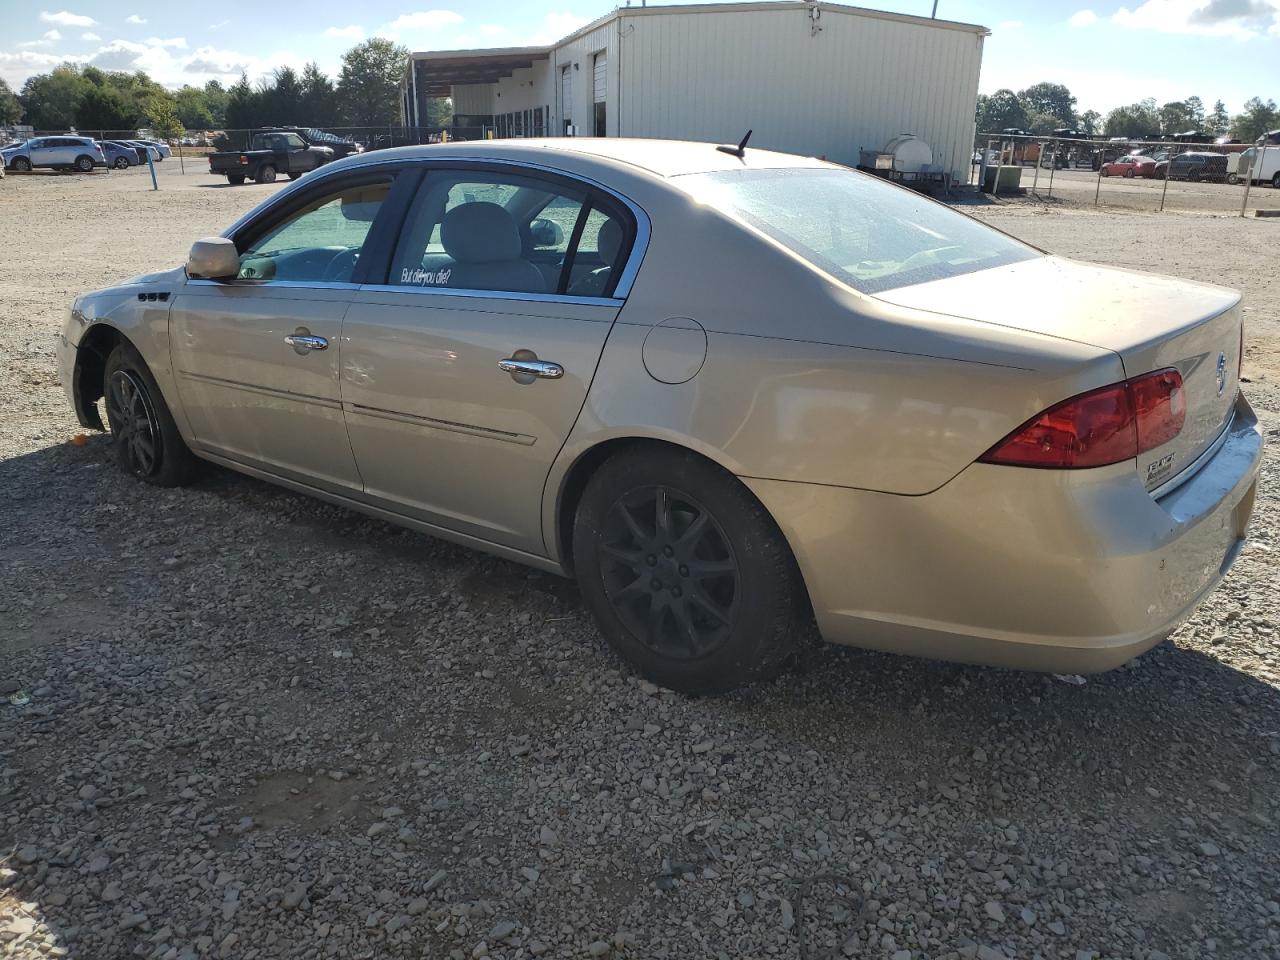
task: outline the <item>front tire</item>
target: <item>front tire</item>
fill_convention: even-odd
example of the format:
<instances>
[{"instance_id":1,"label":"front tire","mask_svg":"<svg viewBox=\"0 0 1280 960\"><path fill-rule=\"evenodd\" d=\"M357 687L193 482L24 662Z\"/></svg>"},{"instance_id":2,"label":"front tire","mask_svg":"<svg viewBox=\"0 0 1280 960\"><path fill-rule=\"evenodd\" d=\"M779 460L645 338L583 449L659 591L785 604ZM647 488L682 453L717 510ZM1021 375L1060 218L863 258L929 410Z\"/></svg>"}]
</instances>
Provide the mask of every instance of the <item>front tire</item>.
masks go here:
<instances>
[{"instance_id":1,"label":"front tire","mask_svg":"<svg viewBox=\"0 0 1280 960\"><path fill-rule=\"evenodd\" d=\"M1237 185L1240 183L1240 179L1239 175L1235 173L1230 173L1226 179L1226 183L1230 185Z\"/></svg>"},{"instance_id":2,"label":"front tire","mask_svg":"<svg viewBox=\"0 0 1280 960\"><path fill-rule=\"evenodd\" d=\"M113 163L113 165L116 169L121 170L127 169L129 165L128 159L120 155Z\"/></svg>"},{"instance_id":3,"label":"front tire","mask_svg":"<svg viewBox=\"0 0 1280 960\"><path fill-rule=\"evenodd\" d=\"M17 157L11 162L10 167L13 171L17 172L28 173L33 169L29 159L24 157Z\"/></svg>"},{"instance_id":4,"label":"front tire","mask_svg":"<svg viewBox=\"0 0 1280 960\"><path fill-rule=\"evenodd\" d=\"M1275 173L1271 180L1271 184L1273 188L1280 189L1280 172Z\"/></svg>"},{"instance_id":5,"label":"front tire","mask_svg":"<svg viewBox=\"0 0 1280 960\"><path fill-rule=\"evenodd\" d=\"M270 165L265 165L257 171L256 182L260 184L266 184L273 183L276 179L277 172L274 166Z\"/></svg>"},{"instance_id":6,"label":"front tire","mask_svg":"<svg viewBox=\"0 0 1280 960\"><path fill-rule=\"evenodd\" d=\"M141 356L131 344L122 342L113 349L106 362L104 370L104 396L108 422L112 435L118 463L124 472L151 484L163 487L175 487L189 482L196 472L197 460L186 445L155 381Z\"/></svg>"},{"instance_id":7,"label":"front tire","mask_svg":"<svg viewBox=\"0 0 1280 960\"><path fill-rule=\"evenodd\" d=\"M589 480L577 511L573 536L573 556L582 593L605 639L616 653L656 684L689 694L717 694L778 674L792 653L805 607L804 588L790 550L772 518L738 479L688 451L647 447L631 449L608 460Z\"/></svg>"}]
</instances>

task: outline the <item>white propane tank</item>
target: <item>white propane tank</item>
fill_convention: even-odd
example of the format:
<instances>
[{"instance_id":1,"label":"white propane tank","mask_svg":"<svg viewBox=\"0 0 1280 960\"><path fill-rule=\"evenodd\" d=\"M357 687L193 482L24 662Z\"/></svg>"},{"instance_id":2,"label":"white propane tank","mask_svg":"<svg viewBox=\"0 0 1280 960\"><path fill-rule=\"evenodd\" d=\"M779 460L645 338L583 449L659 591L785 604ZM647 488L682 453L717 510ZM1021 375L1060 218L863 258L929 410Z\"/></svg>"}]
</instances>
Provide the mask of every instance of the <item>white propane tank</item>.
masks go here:
<instances>
[{"instance_id":1,"label":"white propane tank","mask_svg":"<svg viewBox=\"0 0 1280 960\"><path fill-rule=\"evenodd\" d=\"M903 134L893 138L885 145L883 153L894 156L893 171L905 173L919 173L933 164L933 150L927 142L913 135Z\"/></svg>"}]
</instances>

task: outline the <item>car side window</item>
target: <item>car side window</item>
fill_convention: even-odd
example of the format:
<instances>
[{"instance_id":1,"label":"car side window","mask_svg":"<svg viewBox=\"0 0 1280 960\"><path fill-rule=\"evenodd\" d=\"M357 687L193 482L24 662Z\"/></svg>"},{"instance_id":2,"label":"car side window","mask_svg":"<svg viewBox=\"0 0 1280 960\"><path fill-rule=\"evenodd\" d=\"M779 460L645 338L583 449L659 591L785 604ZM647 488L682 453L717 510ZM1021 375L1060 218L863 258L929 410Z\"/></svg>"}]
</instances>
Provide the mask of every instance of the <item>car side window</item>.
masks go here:
<instances>
[{"instance_id":1,"label":"car side window","mask_svg":"<svg viewBox=\"0 0 1280 960\"><path fill-rule=\"evenodd\" d=\"M428 172L410 208L387 277L389 285L466 290L606 297L615 265L625 260L630 232L628 221L614 201L573 183L514 172L441 170ZM598 237L603 228L605 239L603 249Z\"/></svg>"},{"instance_id":2,"label":"car side window","mask_svg":"<svg viewBox=\"0 0 1280 960\"><path fill-rule=\"evenodd\" d=\"M258 281L299 281L349 283L373 223L391 188L392 178L388 175L377 180L350 184L309 199L277 220L239 240L240 264L239 279Z\"/></svg>"}]
</instances>

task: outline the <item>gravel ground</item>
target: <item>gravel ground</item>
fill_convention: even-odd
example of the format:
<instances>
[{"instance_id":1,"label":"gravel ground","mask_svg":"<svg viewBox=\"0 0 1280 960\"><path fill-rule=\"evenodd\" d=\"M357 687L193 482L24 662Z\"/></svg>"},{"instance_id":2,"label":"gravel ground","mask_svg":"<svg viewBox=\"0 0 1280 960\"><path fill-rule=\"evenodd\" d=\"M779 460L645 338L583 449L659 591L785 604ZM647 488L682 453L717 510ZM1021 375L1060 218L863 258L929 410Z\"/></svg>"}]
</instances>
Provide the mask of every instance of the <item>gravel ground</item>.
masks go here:
<instances>
[{"instance_id":1,"label":"gravel ground","mask_svg":"<svg viewBox=\"0 0 1280 960\"><path fill-rule=\"evenodd\" d=\"M161 193L151 193L145 173L12 177L0 184L0 218L11 241L0 256L0 401L8 412L0 439L0 476L9 504L0 515L0 667L0 708L0 957L463 958L1058 958L1077 960L1280 956L1280 695L1276 442L1270 444L1250 543L1230 577L1172 640L1126 667L1083 683L813 645L781 681L719 700L687 699L642 683L604 651L571 584L368 519L217 469L188 490L160 491L121 477L101 436L81 446L54 369L52 339L74 294L181 260L191 239L218 230L275 187L226 188L203 176L175 177L166 162ZM1272 438L1280 434L1278 223L1102 212L1020 202L969 206L976 215L1056 252L1228 283L1245 290L1249 305L1248 389Z\"/></svg>"}]
</instances>

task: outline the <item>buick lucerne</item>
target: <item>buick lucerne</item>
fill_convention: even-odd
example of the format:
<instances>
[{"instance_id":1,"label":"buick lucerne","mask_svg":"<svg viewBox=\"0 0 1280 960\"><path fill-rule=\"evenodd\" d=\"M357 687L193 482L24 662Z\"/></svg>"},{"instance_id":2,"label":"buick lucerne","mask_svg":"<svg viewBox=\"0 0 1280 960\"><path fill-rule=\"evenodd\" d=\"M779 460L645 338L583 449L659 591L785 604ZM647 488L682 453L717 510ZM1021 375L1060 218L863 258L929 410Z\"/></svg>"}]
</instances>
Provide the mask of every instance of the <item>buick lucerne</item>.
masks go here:
<instances>
[{"instance_id":1,"label":"buick lucerne","mask_svg":"<svg viewBox=\"0 0 1280 960\"><path fill-rule=\"evenodd\" d=\"M1245 540L1263 441L1238 383L1243 340L1239 295L1225 288L1055 258L918 194L833 164L784 154L697 143L563 138L399 148L341 159L278 192L219 236L196 241L185 265L77 298L60 344L60 370L81 424L110 431L121 468L154 485L182 484L202 459L576 580L605 640L649 680L687 692L719 692L778 671L812 619L826 640L876 649L1025 669L1084 672L1112 669L1162 640L1226 574Z\"/></svg>"}]
</instances>

